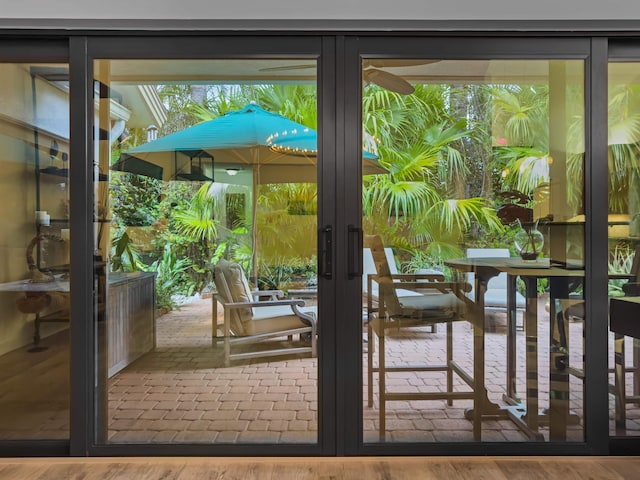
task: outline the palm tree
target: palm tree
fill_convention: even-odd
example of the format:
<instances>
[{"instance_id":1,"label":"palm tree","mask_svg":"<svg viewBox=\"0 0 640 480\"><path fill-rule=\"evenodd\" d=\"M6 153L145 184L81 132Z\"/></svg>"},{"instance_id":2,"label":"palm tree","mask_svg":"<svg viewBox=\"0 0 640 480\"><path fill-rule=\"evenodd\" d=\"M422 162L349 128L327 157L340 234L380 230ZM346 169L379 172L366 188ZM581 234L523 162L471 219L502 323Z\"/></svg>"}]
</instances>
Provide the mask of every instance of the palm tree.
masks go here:
<instances>
[{"instance_id":1,"label":"palm tree","mask_svg":"<svg viewBox=\"0 0 640 480\"><path fill-rule=\"evenodd\" d=\"M469 170L468 161L461 149L462 141L473 133L466 128L466 119L450 118L444 98L451 92L441 85L418 85L414 95L402 96L372 86L368 87L371 97L365 96L363 117L366 129L379 140L380 163L388 170L389 174L365 177L363 187L364 230L382 234L387 242L405 248L418 248L423 251L428 249L439 259L459 253L458 247L464 236L474 224L492 231L501 231L501 225L486 200L479 198L456 198L464 188Z\"/></svg>"}]
</instances>

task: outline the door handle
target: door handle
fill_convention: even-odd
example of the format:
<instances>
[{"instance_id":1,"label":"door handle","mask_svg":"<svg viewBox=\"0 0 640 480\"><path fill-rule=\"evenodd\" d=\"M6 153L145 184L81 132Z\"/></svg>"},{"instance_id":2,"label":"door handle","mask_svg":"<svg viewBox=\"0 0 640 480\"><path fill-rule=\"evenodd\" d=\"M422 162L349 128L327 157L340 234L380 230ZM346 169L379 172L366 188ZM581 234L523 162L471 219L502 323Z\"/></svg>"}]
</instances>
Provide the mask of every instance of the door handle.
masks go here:
<instances>
[{"instance_id":1,"label":"door handle","mask_svg":"<svg viewBox=\"0 0 640 480\"><path fill-rule=\"evenodd\" d=\"M320 253L319 257L320 270L319 275L330 280L332 277L332 271L333 267L332 256L332 226L326 225L319 230L319 242L320 248L319 253Z\"/></svg>"},{"instance_id":2,"label":"door handle","mask_svg":"<svg viewBox=\"0 0 640 480\"><path fill-rule=\"evenodd\" d=\"M363 276L363 232L361 228L353 225L348 225L348 278L351 279Z\"/></svg>"}]
</instances>

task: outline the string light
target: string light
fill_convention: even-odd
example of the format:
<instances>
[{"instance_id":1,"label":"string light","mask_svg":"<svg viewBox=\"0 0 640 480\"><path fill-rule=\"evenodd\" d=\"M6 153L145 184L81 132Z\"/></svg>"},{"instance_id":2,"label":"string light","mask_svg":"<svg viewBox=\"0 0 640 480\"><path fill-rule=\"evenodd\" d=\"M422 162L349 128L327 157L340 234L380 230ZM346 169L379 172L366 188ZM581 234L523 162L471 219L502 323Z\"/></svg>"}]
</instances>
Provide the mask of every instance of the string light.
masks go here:
<instances>
[{"instance_id":1,"label":"string light","mask_svg":"<svg viewBox=\"0 0 640 480\"><path fill-rule=\"evenodd\" d=\"M286 130L272 134L267 138L265 142L270 148L274 152L286 154L317 154L317 149L312 149L279 145L275 142L281 137L288 137L298 135L299 131L295 128L290 131ZM305 128L299 133L303 134L308 133L311 129Z\"/></svg>"}]
</instances>

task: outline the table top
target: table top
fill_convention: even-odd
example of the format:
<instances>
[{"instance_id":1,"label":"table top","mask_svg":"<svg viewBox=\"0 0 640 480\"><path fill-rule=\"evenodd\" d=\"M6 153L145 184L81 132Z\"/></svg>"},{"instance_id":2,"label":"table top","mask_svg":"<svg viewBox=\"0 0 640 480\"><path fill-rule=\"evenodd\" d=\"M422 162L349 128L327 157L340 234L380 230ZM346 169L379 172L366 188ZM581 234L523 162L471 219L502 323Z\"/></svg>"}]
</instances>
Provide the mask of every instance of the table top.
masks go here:
<instances>
[{"instance_id":1,"label":"table top","mask_svg":"<svg viewBox=\"0 0 640 480\"><path fill-rule=\"evenodd\" d=\"M60 278L62 276L56 276L55 280L47 282L43 282L35 283L28 279L4 283L0 284L0 291L13 292L69 292L70 288L68 279L64 280Z\"/></svg>"},{"instance_id":2,"label":"table top","mask_svg":"<svg viewBox=\"0 0 640 480\"><path fill-rule=\"evenodd\" d=\"M629 302L628 303L640 304L640 296L629 296L625 297L613 297L612 296L611 301Z\"/></svg>"},{"instance_id":3,"label":"table top","mask_svg":"<svg viewBox=\"0 0 640 480\"><path fill-rule=\"evenodd\" d=\"M55 280L47 282L33 282L29 279L20 280L11 282L0 283L0 292L70 292L70 285L68 277L64 278L63 274L53 276ZM156 274L152 272L110 272L107 277L107 284L112 285L129 281L139 278L152 277Z\"/></svg>"},{"instance_id":4,"label":"table top","mask_svg":"<svg viewBox=\"0 0 640 480\"><path fill-rule=\"evenodd\" d=\"M480 258L462 258L446 260L445 265L463 272L478 272L494 270L496 272L504 272L511 275L534 277L583 277L585 273L584 269L565 268L550 264L548 259L541 259L534 261L524 261L517 257L482 257Z\"/></svg>"}]
</instances>

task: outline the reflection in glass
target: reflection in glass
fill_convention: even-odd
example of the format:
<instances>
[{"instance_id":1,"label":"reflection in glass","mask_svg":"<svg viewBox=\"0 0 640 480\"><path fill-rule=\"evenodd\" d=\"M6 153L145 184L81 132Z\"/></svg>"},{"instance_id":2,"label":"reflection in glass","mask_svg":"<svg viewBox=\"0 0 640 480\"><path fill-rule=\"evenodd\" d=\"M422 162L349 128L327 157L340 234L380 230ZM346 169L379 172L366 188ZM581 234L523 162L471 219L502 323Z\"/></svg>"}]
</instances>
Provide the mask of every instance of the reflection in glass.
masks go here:
<instances>
[{"instance_id":1,"label":"reflection in glass","mask_svg":"<svg viewBox=\"0 0 640 480\"><path fill-rule=\"evenodd\" d=\"M639 313L637 301L640 291L640 167L637 143L640 135L637 125L640 103L639 86L637 80L640 63L609 63L609 202L609 246L608 250L609 268L608 294L611 298L610 309L609 361L610 405L610 434L618 436L640 436L640 374L638 367L640 360L640 333L632 328Z\"/></svg>"},{"instance_id":2,"label":"reflection in glass","mask_svg":"<svg viewBox=\"0 0 640 480\"><path fill-rule=\"evenodd\" d=\"M365 248L363 287L365 301L367 342L363 345L364 411L364 442L584 441L583 328L585 318L574 314L582 300L584 269L584 213L583 190L584 146L584 65L582 61L511 60L469 61L425 59L363 60L363 109L364 149L376 152L385 172L363 177L363 222L365 233L380 238L387 262L375 261L372 248ZM449 288L454 288L453 302L429 306L430 315L422 310ZM531 232L520 245L536 247L526 259L516 251L520 231ZM423 311L421 325L407 325L418 311ZM381 282L370 276L393 278L393 282ZM446 316L466 321L435 321ZM475 380L456 374L459 367ZM398 292L392 297L383 293L390 288ZM462 301L465 311L453 307ZM390 272L380 272L385 262Z\"/></svg>"},{"instance_id":3,"label":"reflection in glass","mask_svg":"<svg viewBox=\"0 0 640 480\"><path fill-rule=\"evenodd\" d=\"M65 64L28 64L0 63L0 162L1 166L0 189L3 201L0 207L0 215L3 220L0 230L0 255L4 258L0 276L0 302L2 310L0 353L0 440L41 439L65 439L69 437L69 217L68 186L69 164L69 106L68 83L62 80L69 70Z\"/></svg>"},{"instance_id":4,"label":"reflection in glass","mask_svg":"<svg viewBox=\"0 0 640 480\"><path fill-rule=\"evenodd\" d=\"M98 217L96 251L106 270L104 324L100 342L100 400L102 404L99 441L115 443L317 443L317 285L316 281L317 180L317 127L315 61L281 60L143 61L104 60L95 62L96 90L102 97L96 114L101 128L112 133L98 145L98 169L103 182L97 182Z\"/></svg>"}]
</instances>

